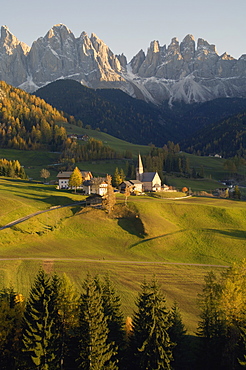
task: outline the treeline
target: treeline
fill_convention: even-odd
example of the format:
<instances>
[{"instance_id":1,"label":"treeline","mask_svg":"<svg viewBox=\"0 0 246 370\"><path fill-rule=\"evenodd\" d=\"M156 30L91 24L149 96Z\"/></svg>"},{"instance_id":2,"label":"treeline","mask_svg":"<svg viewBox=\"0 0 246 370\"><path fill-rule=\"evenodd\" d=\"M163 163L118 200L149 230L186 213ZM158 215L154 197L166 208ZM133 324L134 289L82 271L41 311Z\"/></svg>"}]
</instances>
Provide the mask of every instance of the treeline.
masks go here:
<instances>
[{"instance_id":1,"label":"treeline","mask_svg":"<svg viewBox=\"0 0 246 370\"><path fill-rule=\"evenodd\" d=\"M132 320L129 316L125 321L121 309L120 300L108 276L101 278L97 276L93 277L88 274L82 285L80 294L75 288L66 275L59 277L55 274L51 276L40 269L31 288L29 296L26 302L21 294L16 294L12 288L2 290L0 294L0 365L1 369L69 369L101 369L170 369L176 358L172 355L175 340L184 336L185 332L177 306L176 304L171 311L167 310L165 299L155 279L149 283L144 282L138 298L136 312ZM178 349L182 341L176 345Z\"/></svg>"},{"instance_id":2,"label":"treeline","mask_svg":"<svg viewBox=\"0 0 246 370\"><path fill-rule=\"evenodd\" d=\"M0 176L13 177L11 178L18 177L16 178L26 179L27 177L27 176L23 167L21 166L19 161L17 160L9 161L6 159L0 159Z\"/></svg>"},{"instance_id":3,"label":"treeline","mask_svg":"<svg viewBox=\"0 0 246 370\"><path fill-rule=\"evenodd\" d=\"M241 369L246 367L246 277L246 259L240 264L234 265L225 272L218 276L211 272L205 277L205 285L202 292L199 296L199 303L201 311L200 320L198 328L198 335L201 339L200 346L200 360L199 364L201 369L216 370L228 370Z\"/></svg>"},{"instance_id":4,"label":"treeline","mask_svg":"<svg viewBox=\"0 0 246 370\"><path fill-rule=\"evenodd\" d=\"M147 156L143 156L143 164L146 171L150 172L157 171L162 179L163 175L163 171L167 173L175 173L187 177L191 177L195 178L204 176L203 168L202 167L198 173L194 168L190 167L189 158L183 153L180 150L179 144L175 144L169 140L168 143L161 148L152 147L149 154Z\"/></svg>"},{"instance_id":5,"label":"treeline","mask_svg":"<svg viewBox=\"0 0 246 370\"><path fill-rule=\"evenodd\" d=\"M168 369L235 370L246 365L246 299L245 295L246 281L246 261L241 264L230 268L218 278L212 273L206 274L204 289L199 298L201 313L197 336L192 342L187 334L177 304L169 310L164 296L155 278L149 282L143 281L137 300L133 318L128 317L125 321L121 308L120 298L108 276L103 277L87 275L79 293L65 274L61 277L55 274L49 275L40 269L30 290L30 294L26 301L22 295L14 292L13 288L3 289L0 293L0 369L38 369L99 370L108 369L139 370Z\"/></svg>"},{"instance_id":6,"label":"treeline","mask_svg":"<svg viewBox=\"0 0 246 370\"><path fill-rule=\"evenodd\" d=\"M148 155L142 156L143 164L145 172L153 172L157 171L160 177L164 182L164 173L174 173L179 176L198 178L204 177L204 170L202 166L197 173L197 169L190 167L189 158L183 153L180 150L179 144L175 144L169 140L168 143L163 146L163 148L158 148L152 145ZM126 179L135 179L136 175L136 169L137 163L131 160L127 161L124 169L116 167L113 176L113 185L117 187L120 183ZM130 155L124 158L131 158L131 152Z\"/></svg>"},{"instance_id":7,"label":"treeline","mask_svg":"<svg viewBox=\"0 0 246 370\"><path fill-rule=\"evenodd\" d=\"M121 153L117 152L113 149L106 145L102 141L92 138L90 138L87 143L83 144L79 143L77 140L69 139L66 140L65 148L61 156L61 160L64 162L71 162L72 160L75 162L93 160L115 159L128 158L132 158L132 153L128 151Z\"/></svg>"},{"instance_id":8,"label":"treeline","mask_svg":"<svg viewBox=\"0 0 246 370\"><path fill-rule=\"evenodd\" d=\"M48 104L43 100L33 95L28 94L22 90L13 87L0 80L0 89L1 93L0 102L0 143L1 147L28 150L46 149L55 150L60 150L63 148L64 142L67 136L65 128L61 127L56 124L58 122L67 122L67 120L59 111Z\"/></svg>"}]
</instances>

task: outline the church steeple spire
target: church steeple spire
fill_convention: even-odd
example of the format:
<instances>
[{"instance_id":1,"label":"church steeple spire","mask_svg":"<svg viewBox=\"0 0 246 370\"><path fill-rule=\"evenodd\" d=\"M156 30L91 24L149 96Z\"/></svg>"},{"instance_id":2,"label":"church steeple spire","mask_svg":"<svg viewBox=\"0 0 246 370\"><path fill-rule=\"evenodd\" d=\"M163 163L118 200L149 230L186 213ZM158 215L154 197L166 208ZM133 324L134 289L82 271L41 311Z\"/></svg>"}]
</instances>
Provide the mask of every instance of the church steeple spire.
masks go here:
<instances>
[{"instance_id":1,"label":"church steeple spire","mask_svg":"<svg viewBox=\"0 0 246 370\"><path fill-rule=\"evenodd\" d=\"M138 165L136 169L136 179L140 181L142 181L143 173L144 173L142 161L140 154L139 153L138 160Z\"/></svg>"}]
</instances>

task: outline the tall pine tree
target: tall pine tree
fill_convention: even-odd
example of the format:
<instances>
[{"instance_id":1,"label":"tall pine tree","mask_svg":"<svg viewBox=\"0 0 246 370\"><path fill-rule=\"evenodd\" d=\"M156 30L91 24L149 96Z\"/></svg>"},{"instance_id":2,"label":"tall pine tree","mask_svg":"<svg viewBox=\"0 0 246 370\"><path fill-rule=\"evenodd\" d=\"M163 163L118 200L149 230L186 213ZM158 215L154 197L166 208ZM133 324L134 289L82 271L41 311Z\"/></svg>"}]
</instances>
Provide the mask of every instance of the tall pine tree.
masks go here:
<instances>
[{"instance_id":1,"label":"tall pine tree","mask_svg":"<svg viewBox=\"0 0 246 370\"><path fill-rule=\"evenodd\" d=\"M121 306L120 297L117 295L113 285L108 275L106 275L101 283L101 287L103 303L104 313L106 317L109 331L108 336L108 341L112 346L115 356L113 357L115 362L119 360L119 368L122 364L125 347L125 342L124 319L123 314L121 310Z\"/></svg>"},{"instance_id":2,"label":"tall pine tree","mask_svg":"<svg viewBox=\"0 0 246 370\"><path fill-rule=\"evenodd\" d=\"M84 283L84 292L81 297L80 317L79 334L80 339L79 348L79 354L78 363L80 368L84 370L100 370L104 369L111 370L116 370L117 367L113 360L114 352L110 343L108 343L108 336L109 332L107 319L104 312L102 294L95 280L89 274Z\"/></svg>"},{"instance_id":3,"label":"tall pine tree","mask_svg":"<svg viewBox=\"0 0 246 370\"><path fill-rule=\"evenodd\" d=\"M77 345L77 331L79 319L78 315L79 303L79 299L80 297L76 289L70 280L68 276L64 273L59 280L58 300L57 302L59 310L60 326L60 343L61 353L60 368L63 369L63 368L71 370L74 369L78 369L75 361L77 353L76 351Z\"/></svg>"},{"instance_id":4,"label":"tall pine tree","mask_svg":"<svg viewBox=\"0 0 246 370\"><path fill-rule=\"evenodd\" d=\"M145 281L142 286L142 291L137 302L137 311L133 318L133 333L130 342L130 362L129 369L140 370L152 370L171 369L172 351L171 349L172 345L169 337L168 330L170 325L169 320L169 313L166 307L165 299L155 279L151 283L147 284Z\"/></svg>"},{"instance_id":5,"label":"tall pine tree","mask_svg":"<svg viewBox=\"0 0 246 370\"><path fill-rule=\"evenodd\" d=\"M202 292L199 296L199 304L201 311L200 317L201 319L198 324L198 334L201 338L200 345L200 351L199 356L200 362L199 366L202 369L213 369L215 370L220 368L221 358L225 343L225 336L226 330L224 318L220 305L220 301L222 293L222 288L217 278L212 271L205 276L205 285Z\"/></svg>"},{"instance_id":6,"label":"tall pine tree","mask_svg":"<svg viewBox=\"0 0 246 370\"><path fill-rule=\"evenodd\" d=\"M23 350L26 354L27 363L26 368L36 368L42 370L55 369L59 368L60 355L59 350L59 323L58 325L59 319L57 303L56 289L52 288L50 277L45 273L43 269L40 269L31 288L29 297L24 314L23 337Z\"/></svg>"},{"instance_id":7,"label":"tall pine tree","mask_svg":"<svg viewBox=\"0 0 246 370\"><path fill-rule=\"evenodd\" d=\"M190 368L188 364L186 366L187 360L187 355L186 357L187 350L185 339L186 330L184 324L183 324L181 315L177 302L174 302L174 303L171 309L169 318L171 326L168 330L171 342L174 343L173 354L173 360L172 365L175 369L176 370L180 369L181 370L185 369Z\"/></svg>"},{"instance_id":8,"label":"tall pine tree","mask_svg":"<svg viewBox=\"0 0 246 370\"><path fill-rule=\"evenodd\" d=\"M16 294L13 288L4 288L0 293L0 368L3 370L16 369L19 358L20 351L21 345L21 324L24 308L24 300L22 295Z\"/></svg>"}]
</instances>

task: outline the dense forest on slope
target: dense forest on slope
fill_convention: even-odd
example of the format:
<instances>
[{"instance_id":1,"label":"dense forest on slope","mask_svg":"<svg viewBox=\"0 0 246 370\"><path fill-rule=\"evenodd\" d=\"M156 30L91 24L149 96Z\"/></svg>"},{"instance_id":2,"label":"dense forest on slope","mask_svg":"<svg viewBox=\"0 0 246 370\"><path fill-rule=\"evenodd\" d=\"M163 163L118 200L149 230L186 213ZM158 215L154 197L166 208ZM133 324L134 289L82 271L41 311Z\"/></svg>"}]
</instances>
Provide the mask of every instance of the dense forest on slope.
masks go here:
<instances>
[{"instance_id":1,"label":"dense forest on slope","mask_svg":"<svg viewBox=\"0 0 246 370\"><path fill-rule=\"evenodd\" d=\"M227 98L217 99L204 103L189 105L175 102L170 109L168 104L158 107L130 97L120 90L104 89L92 90L75 81L69 80L59 80L40 89L34 93L41 97L54 106L81 121L84 126L90 125L94 129L99 129L117 137L133 143L144 144L152 143L162 148L169 140L180 144L181 150L187 150L205 154L215 153L219 152L226 157L242 154L238 151L243 140L238 138L238 132L243 133L241 118L239 126L235 123L241 112L246 111L246 99L234 98ZM203 128L206 144L201 146L200 142ZM234 143L230 148L228 147L227 134ZM228 120L228 126L219 124L223 120ZM218 137L214 138L215 131ZM218 145L214 143L217 139ZM216 128L218 123L220 127Z\"/></svg>"},{"instance_id":2,"label":"dense forest on slope","mask_svg":"<svg viewBox=\"0 0 246 370\"><path fill-rule=\"evenodd\" d=\"M84 126L90 125L92 129L99 129L121 139L134 143L145 144L153 143L158 146L162 146L171 138L176 142L181 136L179 131L175 129L175 124L172 119L164 117L156 106L147 103L141 100L135 99L120 90L112 89L96 90L90 89L73 80L58 80L36 91L35 94L45 100L50 104L70 115L73 115L77 120L81 120Z\"/></svg>"},{"instance_id":3,"label":"dense forest on slope","mask_svg":"<svg viewBox=\"0 0 246 370\"><path fill-rule=\"evenodd\" d=\"M62 123L73 121L74 123L74 118L69 116L65 117L63 114L40 98L29 94L20 89L15 88L9 85L4 82L0 82L0 144L2 148L9 148L25 150L43 150L60 151L62 162L72 159L74 161L117 158L123 155L116 153L116 151L105 145L100 141L89 137L87 142L79 142L67 137L66 129L62 125Z\"/></svg>"},{"instance_id":4,"label":"dense forest on slope","mask_svg":"<svg viewBox=\"0 0 246 370\"><path fill-rule=\"evenodd\" d=\"M39 97L32 95L1 82L0 87L0 146L8 148L31 150L44 149L55 151L66 151L62 158L74 156L79 160L99 159L102 152L104 158L116 158L117 155L107 148L102 148L103 144L99 142L100 150L96 150L90 155L90 150L81 149L81 144L67 138L66 130L60 123L70 122L81 126L90 127L107 132L116 137L122 138L130 142L142 144L154 144L162 148L169 140L179 144L182 150L201 155L219 154L224 157L241 156L245 157L245 125L246 99L220 99L202 104L189 105L175 104L172 108L166 107L157 107L131 97L119 90L93 90L85 87L76 81L68 80L59 80L35 92L49 102L47 103ZM64 114L57 109L64 110Z\"/></svg>"},{"instance_id":5,"label":"dense forest on slope","mask_svg":"<svg viewBox=\"0 0 246 370\"><path fill-rule=\"evenodd\" d=\"M246 99L240 98L220 98L202 103L187 104L174 102L172 108L169 113L172 114L172 118L177 120L179 124L185 127L185 134L182 139L195 136L194 132L195 133L199 131L203 128L207 126L216 124L218 122L230 117L238 114L246 110ZM165 109L168 107L164 107Z\"/></svg>"},{"instance_id":6,"label":"dense forest on slope","mask_svg":"<svg viewBox=\"0 0 246 370\"><path fill-rule=\"evenodd\" d=\"M41 149L61 150L65 139L67 138L66 131L63 127L58 126L56 122L67 122L67 119L55 108L48 104L43 100L37 97L15 88L9 85L4 82L0 82L0 143L1 147L20 149L27 149L32 150Z\"/></svg>"},{"instance_id":7,"label":"dense forest on slope","mask_svg":"<svg viewBox=\"0 0 246 370\"><path fill-rule=\"evenodd\" d=\"M246 141L246 111L242 112L242 113L232 116L217 123L211 126L207 126L198 132L195 137L191 139L184 142L184 146L186 151L193 153L202 155L219 154L224 157L230 157L237 156L241 157L246 158L246 149L245 145Z\"/></svg>"}]
</instances>

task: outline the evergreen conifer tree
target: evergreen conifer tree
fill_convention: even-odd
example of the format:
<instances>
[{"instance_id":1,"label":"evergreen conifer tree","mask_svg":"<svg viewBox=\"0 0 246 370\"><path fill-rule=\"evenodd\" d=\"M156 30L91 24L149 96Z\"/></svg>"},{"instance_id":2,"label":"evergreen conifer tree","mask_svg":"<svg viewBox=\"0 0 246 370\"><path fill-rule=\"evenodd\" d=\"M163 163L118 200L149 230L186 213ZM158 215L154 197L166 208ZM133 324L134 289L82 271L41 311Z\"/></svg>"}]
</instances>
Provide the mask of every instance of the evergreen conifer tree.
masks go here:
<instances>
[{"instance_id":1,"label":"evergreen conifer tree","mask_svg":"<svg viewBox=\"0 0 246 370\"><path fill-rule=\"evenodd\" d=\"M76 289L66 274L63 274L59 281L58 302L59 313L60 321L60 338L60 345L61 359L60 363L61 365L61 369L65 368L70 370L77 369L76 363L75 363L77 352L76 353L77 343L77 331L79 319L78 311L79 307L79 295Z\"/></svg>"},{"instance_id":2,"label":"evergreen conifer tree","mask_svg":"<svg viewBox=\"0 0 246 370\"><path fill-rule=\"evenodd\" d=\"M199 296L199 305L201 309L200 320L198 324L198 334L201 338L200 353L199 352L200 363L200 367L204 369L218 369L221 359L224 342L223 338L225 334L225 328L219 303L222 292L221 286L213 272L209 272L205 277L205 285L202 292Z\"/></svg>"},{"instance_id":3,"label":"evergreen conifer tree","mask_svg":"<svg viewBox=\"0 0 246 370\"><path fill-rule=\"evenodd\" d=\"M113 357L115 361L119 360L121 364L125 347L125 343L124 318L121 309L120 297L117 295L112 283L108 275L106 275L102 283L102 294L104 313L106 317L109 331L108 336L108 343L111 343L115 356Z\"/></svg>"},{"instance_id":4,"label":"evergreen conifer tree","mask_svg":"<svg viewBox=\"0 0 246 370\"><path fill-rule=\"evenodd\" d=\"M125 180L126 176L123 169L121 168L119 173L120 175L121 182L123 182Z\"/></svg>"},{"instance_id":5,"label":"evergreen conifer tree","mask_svg":"<svg viewBox=\"0 0 246 370\"><path fill-rule=\"evenodd\" d=\"M109 332L107 319L104 313L102 294L95 280L89 274L84 283L84 292L81 297L81 299L79 333L80 340L79 347L79 357L78 359L79 367L85 370L100 370L105 369L112 370L116 370L117 367L113 360L114 353L111 345L108 341L108 336Z\"/></svg>"},{"instance_id":6,"label":"evergreen conifer tree","mask_svg":"<svg viewBox=\"0 0 246 370\"><path fill-rule=\"evenodd\" d=\"M13 288L4 288L0 293L0 368L3 370L16 369L18 361L20 356L21 344L21 324L24 308L24 299L22 295L16 294Z\"/></svg>"},{"instance_id":7,"label":"evergreen conifer tree","mask_svg":"<svg viewBox=\"0 0 246 370\"><path fill-rule=\"evenodd\" d=\"M145 281L142 286L142 291L137 302L137 311L133 318L133 333L130 342L130 362L129 369L142 370L162 370L160 369L167 370L171 369L170 363L172 359L172 353L171 349L172 345L169 337L168 330L170 325L169 320L169 313L166 307L165 299L155 279L152 282L148 284Z\"/></svg>"},{"instance_id":8,"label":"evergreen conifer tree","mask_svg":"<svg viewBox=\"0 0 246 370\"><path fill-rule=\"evenodd\" d=\"M168 330L171 342L174 343L173 354L173 360L172 364L175 369L176 370L180 369L181 370L186 368L185 365L186 350L185 347L185 338L186 330L184 324L183 324L181 315L177 302L173 302L175 303L171 309L169 318L171 326Z\"/></svg>"},{"instance_id":9,"label":"evergreen conifer tree","mask_svg":"<svg viewBox=\"0 0 246 370\"><path fill-rule=\"evenodd\" d=\"M118 167L116 167L112 180L112 185L116 187L120 186L119 185L122 181Z\"/></svg>"},{"instance_id":10,"label":"evergreen conifer tree","mask_svg":"<svg viewBox=\"0 0 246 370\"><path fill-rule=\"evenodd\" d=\"M25 368L29 368L28 366L42 370L57 369L59 366L60 355L58 352L59 329L58 321L59 319L57 306L56 304L57 300L56 291L53 290L50 278L41 268L31 288L29 297L24 314L23 335L23 350L26 354L26 358L29 364Z\"/></svg>"}]
</instances>

